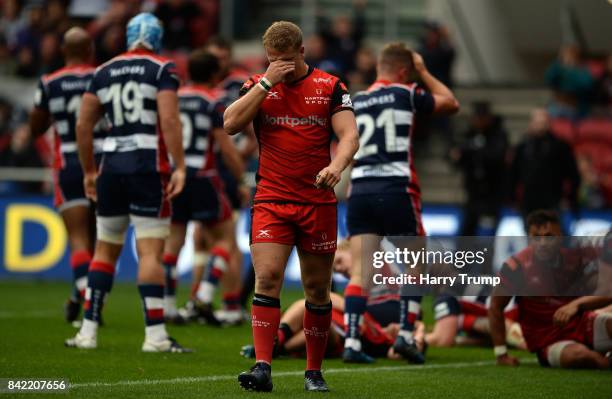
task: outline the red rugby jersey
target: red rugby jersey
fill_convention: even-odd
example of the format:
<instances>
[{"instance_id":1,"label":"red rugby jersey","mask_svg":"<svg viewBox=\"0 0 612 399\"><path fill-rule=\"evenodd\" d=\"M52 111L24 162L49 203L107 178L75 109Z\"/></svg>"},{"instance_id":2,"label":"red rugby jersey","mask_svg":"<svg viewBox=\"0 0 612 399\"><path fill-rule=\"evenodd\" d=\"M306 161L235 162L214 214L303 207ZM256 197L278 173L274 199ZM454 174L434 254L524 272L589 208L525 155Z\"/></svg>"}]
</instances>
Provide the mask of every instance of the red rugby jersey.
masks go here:
<instances>
[{"instance_id":1,"label":"red rugby jersey","mask_svg":"<svg viewBox=\"0 0 612 399\"><path fill-rule=\"evenodd\" d=\"M516 296L520 324L527 344L530 351L536 351L562 339L573 339L581 342L584 331L580 328L584 322L583 318L586 314L572 318L569 323L561 327L557 326L553 323L553 316L557 309L582 295L588 295L592 290L584 284L596 270L590 265L599 257L597 248L587 247L561 248L557 262L553 264L540 264L534 259L534 247L528 247L510 258L503 264L500 274L504 283L514 291L519 293L524 291L527 295L541 295L539 296Z\"/></svg>"},{"instance_id":2,"label":"red rugby jersey","mask_svg":"<svg viewBox=\"0 0 612 399\"><path fill-rule=\"evenodd\" d=\"M257 175L257 186L254 202L289 202L311 204L335 203L336 199L333 189L325 190L316 188L314 184L317 173L330 164L330 143L332 136L331 116L336 112L353 109L349 93L346 87L338 78L318 69L310 67L307 74L296 82L276 84L269 92L253 122L259 145L260 154ZM240 92L242 96L258 82L264 74L251 76L244 84Z\"/></svg>"}]
</instances>

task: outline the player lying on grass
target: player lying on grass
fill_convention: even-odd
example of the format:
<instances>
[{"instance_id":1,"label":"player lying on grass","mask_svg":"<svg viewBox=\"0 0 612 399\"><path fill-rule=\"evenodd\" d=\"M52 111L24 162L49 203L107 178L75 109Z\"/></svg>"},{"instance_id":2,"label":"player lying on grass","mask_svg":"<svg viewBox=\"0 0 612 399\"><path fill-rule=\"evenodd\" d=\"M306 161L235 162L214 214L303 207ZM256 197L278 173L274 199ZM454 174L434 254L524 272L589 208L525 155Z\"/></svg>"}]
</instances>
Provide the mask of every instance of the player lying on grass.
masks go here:
<instances>
[{"instance_id":1,"label":"player lying on grass","mask_svg":"<svg viewBox=\"0 0 612 399\"><path fill-rule=\"evenodd\" d=\"M395 359L401 358L393 351L392 346L399 332L399 297L398 290L379 286L373 294L368 298L366 309L359 327L363 342L364 353L371 357L387 357ZM291 305L282 316L274 345L274 356L284 355L297 356L303 355L305 346L305 335L300 331L303 317L303 300L298 300ZM332 305L332 326L325 354L326 358L342 356L347 331L350 326L346 325L343 313L345 309L345 301L343 297L335 293L331 293ZM351 265L351 254L348 241L343 241L339 245L334 258L334 271L350 279ZM424 329L422 323L418 322L415 334L415 339L419 350L424 350ZM254 357L254 345L247 345L242 348L241 354L246 357Z\"/></svg>"},{"instance_id":2,"label":"player lying on grass","mask_svg":"<svg viewBox=\"0 0 612 399\"><path fill-rule=\"evenodd\" d=\"M506 326L504 319L504 309L511 299L511 295L521 290L528 292L531 296L516 296L520 324L529 350L537 354L540 365L548 367L609 369L611 360L603 354L612 350L612 313L593 311L612 304L612 297L594 296L548 296L548 292L576 294L575 288L592 293L596 286L588 287L593 273L591 268L585 267L590 263L597 260L598 254L583 248L562 248L562 235L559 217L554 211L533 211L527 218L526 225L531 244L525 249L507 260L500 271L502 285L496 287L488 313L491 327L491 332L498 364L515 366L519 364L519 360L508 354L505 344ZM541 291L543 296L532 296ZM576 287L576 281L585 282ZM610 247L604 244L603 248Z\"/></svg>"},{"instance_id":3,"label":"player lying on grass","mask_svg":"<svg viewBox=\"0 0 612 399\"><path fill-rule=\"evenodd\" d=\"M456 296L440 295L434 301L434 315L435 323L432 331L426 334L425 340L428 345L439 347L448 347L460 345L491 346L490 326L487 313L491 302L491 296ZM518 312L515 302L511 301L504 310L504 314L506 329L506 344L520 349L527 349L518 321Z\"/></svg>"},{"instance_id":4,"label":"player lying on grass","mask_svg":"<svg viewBox=\"0 0 612 399\"><path fill-rule=\"evenodd\" d=\"M378 298L370 298L360 326L364 353L374 358L379 357L387 357L393 359L402 358L394 352L392 347L400 328L398 313L399 305L399 296L382 295ZM303 332L304 300L297 300L283 313L274 344L274 357L285 355L292 356L303 356L305 349L305 336ZM342 356L347 327L344 321L344 314L345 302L343 297L335 293L331 293L332 307L332 324L325 353L325 358L336 358ZM419 328L422 323L418 323L415 339L419 350L423 351L423 328ZM245 345L241 351L241 355L248 358L254 358L255 354L253 345Z\"/></svg>"}]
</instances>

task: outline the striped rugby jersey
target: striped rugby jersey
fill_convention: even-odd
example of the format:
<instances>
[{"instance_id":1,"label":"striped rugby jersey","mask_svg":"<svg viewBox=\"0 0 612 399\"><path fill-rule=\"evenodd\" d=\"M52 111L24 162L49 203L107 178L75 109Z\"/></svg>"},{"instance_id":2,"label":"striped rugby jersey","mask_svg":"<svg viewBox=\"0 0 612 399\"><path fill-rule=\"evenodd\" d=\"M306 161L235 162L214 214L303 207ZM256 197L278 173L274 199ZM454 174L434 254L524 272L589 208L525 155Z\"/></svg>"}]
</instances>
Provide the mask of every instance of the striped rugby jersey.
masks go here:
<instances>
[{"instance_id":1,"label":"striped rugby jersey","mask_svg":"<svg viewBox=\"0 0 612 399\"><path fill-rule=\"evenodd\" d=\"M432 95L413 83L408 85L379 80L366 90L355 94L353 102L360 139L360 149L354 157L355 161L351 174L351 195L406 192L418 196L420 191L417 177L413 166L412 153L412 133L415 118L417 113L429 114L433 112L434 102Z\"/></svg>"},{"instance_id":2,"label":"striped rugby jersey","mask_svg":"<svg viewBox=\"0 0 612 399\"><path fill-rule=\"evenodd\" d=\"M70 167L80 167L78 156L76 138L76 122L80 108L82 98L92 78L95 68L85 64L81 64L62 68L50 74L44 76L39 80L34 100L34 107L49 112L53 120L52 126L54 133L54 168L59 169ZM94 130L94 150L96 154L101 152L101 148L104 130L104 124L102 120Z\"/></svg>"},{"instance_id":3,"label":"striped rugby jersey","mask_svg":"<svg viewBox=\"0 0 612 399\"><path fill-rule=\"evenodd\" d=\"M170 173L170 166L167 151L159 123L157 104L157 96L160 91L167 90L178 91L179 81L174 62L147 50L136 49L117 56L96 69L87 93L97 96L103 107L105 115L111 126L103 142L103 152L102 169L107 172L121 174L146 173L154 172Z\"/></svg>"},{"instance_id":4,"label":"striped rugby jersey","mask_svg":"<svg viewBox=\"0 0 612 399\"><path fill-rule=\"evenodd\" d=\"M179 89L179 106L183 132L183 147L185 151L185 161L188 173L206 172L211 175L217 174L214 146L214 140L212 136L213 129L223 128L224 96L224 92L217 89L212 89L199 85L189 85Z\"/></svg>"}]
</instances>

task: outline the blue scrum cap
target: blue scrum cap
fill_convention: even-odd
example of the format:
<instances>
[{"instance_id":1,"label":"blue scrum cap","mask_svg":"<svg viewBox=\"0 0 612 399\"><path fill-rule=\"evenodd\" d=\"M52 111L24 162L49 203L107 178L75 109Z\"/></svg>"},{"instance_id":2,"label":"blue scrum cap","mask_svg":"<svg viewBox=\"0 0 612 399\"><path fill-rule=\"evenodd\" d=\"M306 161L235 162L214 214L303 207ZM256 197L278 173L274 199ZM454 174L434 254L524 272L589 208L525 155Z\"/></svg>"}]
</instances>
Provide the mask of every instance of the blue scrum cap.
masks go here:
<instances>
[{"instance_id":1,"label":"blue scrum cap","mask_svg":"<svg viewBox=\"0 0 612 399\"><path fill-rule=\"evenodd\" d=\"M140 13L130 20L127 25L127 32L126 36L127 40L127 47L129 51L138 45L141 45L155 52L159 52L161 48L161 42L163 35L163 29L159 20L152 13Z\"/></svg>"}]
</instances>

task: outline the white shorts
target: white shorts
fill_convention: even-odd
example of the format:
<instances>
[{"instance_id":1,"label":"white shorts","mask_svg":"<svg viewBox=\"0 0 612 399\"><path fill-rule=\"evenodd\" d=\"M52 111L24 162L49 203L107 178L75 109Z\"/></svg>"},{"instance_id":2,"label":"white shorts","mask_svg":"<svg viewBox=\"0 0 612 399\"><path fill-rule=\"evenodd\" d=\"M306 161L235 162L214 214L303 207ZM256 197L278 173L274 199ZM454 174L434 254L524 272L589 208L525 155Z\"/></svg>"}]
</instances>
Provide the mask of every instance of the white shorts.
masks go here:
<instances>
[{"instance_id":1,"label":"white shorts","mask_svg":"<svg viewBox=\"0 0 612 399\"><path fill-rule=\"evenodd\" d=\"M125 237L130 221L134 227L136 239L152 238L165 239L169 236L170 224L170 218L164 218L148 217L133 215L123 215L121 216L98 216L96 224L97 226L97 238L101 241L108 242L114 244L121 245L125 242Z\"/></svg>"}]
</instances>

